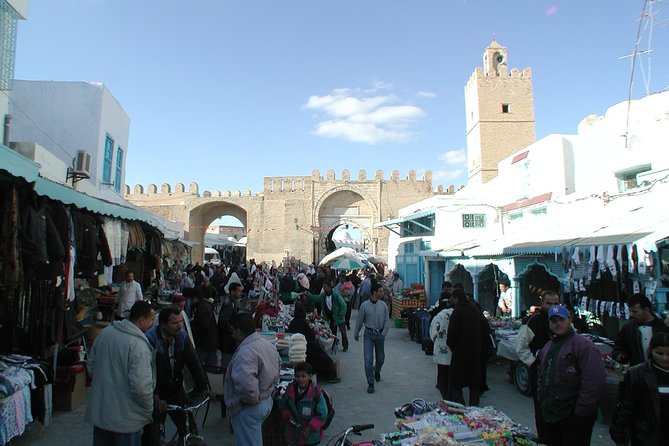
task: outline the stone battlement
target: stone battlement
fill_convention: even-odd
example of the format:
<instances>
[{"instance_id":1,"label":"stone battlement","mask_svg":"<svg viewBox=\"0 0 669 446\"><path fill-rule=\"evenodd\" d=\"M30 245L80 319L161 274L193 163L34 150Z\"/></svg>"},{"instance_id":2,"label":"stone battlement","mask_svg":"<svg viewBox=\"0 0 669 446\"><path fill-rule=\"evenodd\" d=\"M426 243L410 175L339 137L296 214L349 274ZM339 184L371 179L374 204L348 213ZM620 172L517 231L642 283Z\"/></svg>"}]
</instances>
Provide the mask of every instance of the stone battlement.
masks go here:
<instances>
[{"instance_id":1,"label":"stone battlement","mask_svg":"<svg viewBox=\"0 0 669 446\"><path fill-rule=\"evenodd\" d=\"M503 66L499 75L492 76L484 73L483 69L480 67L476 68L470 77L464 89L466 90L472 87L478 80L505 78L512 79L526 79L531 82L532 74L532 70L528 67L521 71L517 68L513 67L509 73L506 67Z\"/></svg>"},{"instance_id":2,"label":"stone battlement","mask_svg":"<svg viewBox=\"0 0 669 446\"><path fill-rule=\"evenodd\" d=\"M412 185L422 183L427 187L432 188L432 174L430 170L425 171L422 178L418 179L415 170L409 170L405 179L400 179L400 174L398 170L392 170L389 180L385 178L383 170L377 170L373 178L368 178L365 170L359 170L357 179L352 179L349 170L343 170L338 179L333 169L328 170L325 177L321 176L319 170L314 169L310 176L263 177L263 192L254 194L249 190L241 191L237 190L231 191L204 191L200 195L200 188L197 182L191 182L187 189L184 183L178 182L172 187L169 183L164 183L159 187L151 182L146 188L142 185L137 184L132 187L125 185L125 196L150 195L220 197L224 198L237 197L248 197L274 193L307 192L311 190L312 183L336 183L342 185L368 184L387 181L401 185ZM455 192L455 186L450 185L445 189L440 185L437 190L436 194L451 194Z\"/></svg>"}]
</instances>

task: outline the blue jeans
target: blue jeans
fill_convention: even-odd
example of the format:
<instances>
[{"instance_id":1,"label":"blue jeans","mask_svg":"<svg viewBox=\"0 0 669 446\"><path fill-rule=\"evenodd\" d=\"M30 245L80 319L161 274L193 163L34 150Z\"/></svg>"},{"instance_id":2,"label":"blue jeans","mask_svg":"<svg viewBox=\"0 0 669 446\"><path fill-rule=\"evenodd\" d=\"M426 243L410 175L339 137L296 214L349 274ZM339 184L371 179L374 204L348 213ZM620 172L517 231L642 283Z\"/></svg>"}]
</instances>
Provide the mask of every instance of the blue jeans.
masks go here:
<instances>
[{"instance_id":1,"label":"blue jeans","mask_svg":"<svg viewBox=\"0 0 669 446\"><path fill-rule=\"evenodd\" d=\"M132 433L119 433L95 427L94 426L93 441L93 446L141 446L142 430Z\"/></svg>"},{"instance_id":2,"label":"blue jeans","mask_svg":"<svg viewBox=\"0 0 669 446\"><path fill-rule=\"evenodd\" d=\"M235 441L237 446L257 446L263 444L262 431L262 426L263 422L267 417L271 411L273 404L273 399L269 397L254 406L245 408L231 417L231 422L234 432Z\"/></svg>"},{"instance_id":3,"label":"blue jeans","mask_svg":"<svg viewBox=\"0 0 669 446\"><path fill-rule=\"evenodd\" d=\"M364 359L365 373L368 384L373 385L374 383L374 373L380 373L382 367L385 359L384 345L385 339L385 335L378 333L374 333L367 329L365 329L364 338ZM374 354L376 360L374 363Z\"/></svg>"}]
</instances>

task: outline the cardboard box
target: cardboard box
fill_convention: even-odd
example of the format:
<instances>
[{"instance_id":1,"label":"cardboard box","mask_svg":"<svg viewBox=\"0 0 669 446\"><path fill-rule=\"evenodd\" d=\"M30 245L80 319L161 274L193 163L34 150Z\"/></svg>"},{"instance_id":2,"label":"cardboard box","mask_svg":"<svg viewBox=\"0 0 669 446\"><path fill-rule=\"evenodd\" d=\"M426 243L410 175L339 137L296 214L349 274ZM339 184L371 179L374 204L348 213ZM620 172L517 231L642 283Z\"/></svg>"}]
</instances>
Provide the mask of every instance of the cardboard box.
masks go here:
<instances>
[{"instance_id":1,"label":"cardboard box","mask_svg":"<svg viewBox=\"0 0 669 446\"><path fill-rule=\"evenodd\" d=\"M73 374L74 383L66 382L56 382L53 395L53 409L59 411L72 411L83 405L86 401L86 374L84 370Z\"/></svg>"}]
</instances>

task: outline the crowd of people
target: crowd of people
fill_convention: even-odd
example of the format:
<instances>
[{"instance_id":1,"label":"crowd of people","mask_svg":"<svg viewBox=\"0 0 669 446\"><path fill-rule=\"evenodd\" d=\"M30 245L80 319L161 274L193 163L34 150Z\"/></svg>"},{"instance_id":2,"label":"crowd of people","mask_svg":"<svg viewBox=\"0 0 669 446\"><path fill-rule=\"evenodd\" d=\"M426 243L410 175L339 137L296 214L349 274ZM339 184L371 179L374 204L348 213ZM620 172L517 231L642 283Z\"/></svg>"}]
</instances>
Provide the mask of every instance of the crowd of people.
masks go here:
<instances>
[{"instance_id":1,"label":"crowd of people","mask_svg":"<svg viewBox=\"0 0 669 446\"><path fill-rule=\"evenodd\" d=\"M130 272L118 295L117 321L98 336L89 355L89 372L93 378L86 418L94 427L94 445L159 445L159 425L165 421L165 404L184 404L194 395L212 396L205 371L209 366L225 368L223 414L229 417L238 446L262 444L262 424L272 409L274 389L279 380L281 360L276 347L258 335L263 315L281 305L291 305L293 318L285 331L304 335L306 342L306 362L293 365L295 379L278 402L288 439L294 444L319 444L327 414L324 393L312 379L312 373L331 384L340 381L332 359L317 340L311 324L314 318L322 319L335 336L341 337L343 352L348 352L350 329L356 342L363 333L363 358L367 392L372 394L380 380L385 357L385 340L390 327L390 298L402 294L405 286L397 273L378 279L372 271L345 274L311 265L299 270L259 264L252 260L246 265L173 265L165 270L165 284L174 288L171 305L160 310L156 320L156 309L144 299ZM606 389L606 373L598 347L574 329L573 316L556 291L543 291L540 308L525 319L516 339L518 359L528 366L538 440L549 445L589 445L598 409ZM665 323L653 313L649 298L637 293L627 301L631 320L621 328L611 357L630 367L621 384L610 433L615 444L667 445L669 410L669 336ZM487 363L495 348L491 324L474 297L466 293L462 285L445 282L437 305L432 308L429 334L437 367L436 385L442 398L465 404L463 389L469 388L467 405L478 406L481 394L487 390ZM515 301L507 284L500 291L499 316L511 316ZM168 412L178 428L197 432L197 425L179 412ZM260 298L254 314L240 307L242 296ZM188 369L193 389L189 395L184 382L184 369ZM351 329L351 309L358 309L355 325ZM189 324L193 340L184 328Z\"/></svg>"}]
</instances>

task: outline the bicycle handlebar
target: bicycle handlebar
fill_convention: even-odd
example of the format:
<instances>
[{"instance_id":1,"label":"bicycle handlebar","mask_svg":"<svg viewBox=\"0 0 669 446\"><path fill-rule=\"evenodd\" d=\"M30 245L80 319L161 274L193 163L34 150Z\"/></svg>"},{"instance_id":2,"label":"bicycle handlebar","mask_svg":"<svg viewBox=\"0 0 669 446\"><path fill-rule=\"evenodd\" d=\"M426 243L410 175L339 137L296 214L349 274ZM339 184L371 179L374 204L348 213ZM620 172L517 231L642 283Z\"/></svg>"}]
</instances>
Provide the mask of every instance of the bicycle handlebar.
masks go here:
<instances>
[{"instance_id":1,"label":"bicycle handlebar","mask_svg":"<svg viewBox=\"0 0 669 446\"><path fill-rule=\"evenodd\" d=\"M197 410L210 400L210 397L206 397L201 401L197 403L188 406L184 406L173 404L169 404L165 407L167 411L176 411L191 412Z\"/></svg>"},{"instance_id":2,"label":"bicycle handlebar","mask_svg":"<svg viewBox=\"0 0 669 446\"><path fill-rule=\"evenodd\" d=\"M374 424L363 424L361 425L355 425L351 426L352 431L356 433L357 433L361 432L365 430L372 429L375 427Z\"/></svg>"}]
</instances>

